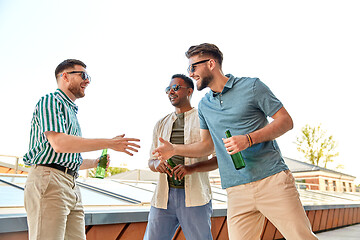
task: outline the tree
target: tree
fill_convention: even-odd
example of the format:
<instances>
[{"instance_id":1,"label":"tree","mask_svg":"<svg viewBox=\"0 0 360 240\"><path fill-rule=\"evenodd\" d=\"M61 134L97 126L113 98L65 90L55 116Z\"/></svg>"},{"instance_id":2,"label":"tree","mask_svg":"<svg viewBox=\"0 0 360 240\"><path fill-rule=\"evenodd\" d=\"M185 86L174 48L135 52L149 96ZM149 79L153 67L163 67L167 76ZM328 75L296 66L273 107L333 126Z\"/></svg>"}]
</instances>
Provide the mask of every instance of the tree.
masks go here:
<instances>
[{"instance_id":1,"label":"tree","mask_svg":"<svg viewBox=\"0 0 360 240\"><path fill-rule=\"evenodd\" d=\"M105 177L107 177L120 173L125 172L130 170L126 168L112 167L108 167L107 171L106 172ZM95 178L95 176L96 168L89 170L89 177L91 178Z\"/></svg>"},{"instance_id":2,"label":"tree","mask_svg":"<svg viewBox=\"0 0 360 240\"><path fill-rule=\"evenodd\" d=\"M312 127L307 124L301 129L302 135L298 137L295 143L297 146L297 150L304 154L305 158L310 161L313 165L319 166L321 160L324 165L322 166L327 168L327 164L334 161L334 158L340 154L336 152L337 142L334 140L332 135L327 136L326 131L321 129L321 124L316 127ZM342 165L338 165L337 169L343 167Z\"/></svg>"}]
</instances>

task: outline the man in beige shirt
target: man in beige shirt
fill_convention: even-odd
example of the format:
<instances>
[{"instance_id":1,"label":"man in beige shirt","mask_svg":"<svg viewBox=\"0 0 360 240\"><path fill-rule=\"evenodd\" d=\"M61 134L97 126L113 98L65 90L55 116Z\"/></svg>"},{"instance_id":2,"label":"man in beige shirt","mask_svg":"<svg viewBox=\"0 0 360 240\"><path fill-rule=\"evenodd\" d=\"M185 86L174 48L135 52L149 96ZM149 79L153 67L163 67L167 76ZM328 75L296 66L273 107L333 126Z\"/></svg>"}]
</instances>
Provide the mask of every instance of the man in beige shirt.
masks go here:
<instances>
[{"instance_id":1,"label":"man in beige shirt","mask_svg":"<svg viewBox=\"0 0 360 240\"><path fill-rule=\"evenodd\" d=\"M152 153L161 143L164 139L173 143L180 144L188 144L196 142L200 140L200 128L197 110L191 106L190 101L194 89L194 85L191 79L181 74L177 74L172 77L169 87L166 88L166 92L172 105L175 107L175 112L169 114L157 122L154 129L149 166L152 171L160 173L158 183L151 203L151 207L148 219L148 223L144 239L162 239L166 240L171 239L180 224L185 237L189 240L194 239L212 239L211 232L211 216L212 212L211 197L211 189L207 172L217 168L217 160L215 156L208 161L208 157L194 158L190 158L178 156L173 156L171 159L177 166L173 168L165 161L158 160Z\"/></svg>"}]
</instances>

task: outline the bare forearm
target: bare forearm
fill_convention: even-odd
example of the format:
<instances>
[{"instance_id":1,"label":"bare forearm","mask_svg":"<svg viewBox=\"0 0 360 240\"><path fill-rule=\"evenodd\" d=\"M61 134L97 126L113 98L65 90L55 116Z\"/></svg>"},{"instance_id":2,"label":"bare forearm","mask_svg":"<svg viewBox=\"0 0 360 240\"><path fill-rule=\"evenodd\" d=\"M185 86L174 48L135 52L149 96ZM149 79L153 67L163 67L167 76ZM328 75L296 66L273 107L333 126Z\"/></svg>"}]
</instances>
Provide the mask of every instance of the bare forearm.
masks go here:
<instances>
[{"instance_id":1,"label":"bare forearm","mask_svg":"<svg viewBox=\"0 0 360 240\"><path fill-rule=\"evenodd\" d=\"M217 158L215 157L214 157L209 160L204 161L195 163L190 165L185 165L185 166L180 164L173 168L173 171L172 171L175 177L175 179L182 179L184 176L194 174L192 173L199 172L205 172L214 170L218 168L217 162Z\"/></svg>"},{"instance_id":2,"label":"bare forearm","mask_svg":"<svg viewBox=\"0 0 360 240\"><path fill-rule=\"evenodd\" d=\"M192 144L180 145L182 144L176 145L174 145L174 155L177 155L187 157L191 157L191 158L208 156L212 153L214 149L212 141L203 142L201 141L202 142L197 142Z\"/></svg>"},{"instance_id":3,"label":"bare forearm","mask_svg":"<svg viewBox=\"0 0 360 240\"><path fill-rule=\"evenodd\" d=\"M269 124L263 128L258 130L251 133L249 133L254 144L273 140L282 135L293 128L293 122L290 116L285 109L286 108L281 108L274 116L274 120Z\"/></svg>"},{"instance_id":4,"label":"bare forearm","mask_svg":"<svg viewBox=\"0 0 360 240\"><path fill-rule=\"evenodd\" d=\"M193 171L191 172L206 172L214 170L218 168L217 159L217 157L213 157L210 159L205 161L199 162L189 165L187 166L190 167Z\"/></svg>"},{"instance_id":5,"label":"bare forearm","mask_svg":"<svg viewBox=\"0 0 360 240\"><path fill-rule=\"evenodd\" d=\"M88 169L93 168L95 168L97 165L98 161L95 159L83 159L83 163L80 166L80 170Z\"/></svg>"},{"instance_id":6,"label":"bare forearm","mask_svg":"<svg viewBox=\"0 0 360 240\"><path fill-rule=\"evenodd\" d=\"M254 132L250 133L251 138L254 144L269 141L276 139L278 137L279 137L288 131L292 129L292 126L281 124L277 124L274 122L271 123L265 127Z\"/></svg>"},{"instance_id":7,"label":"bare forearm","mask_svg":"<svg viewBox=\"0 0 360 240\"><path fill-rule=\"evenodd\" d=\"M76 153L93 151L108 148L125 153L132 156L131 151L136 152L140 146L135 143L141 140L134 138L124 138L124 134L115 137L111 139L89 139L76 136L69 135L64 133L60 133L49 131L50 132L45 132L45 134L52 147L56 152L61 153Z\"/></svg>"},{"instance_id":8,"label":"bare forearm","mask_svg":"<svg viewBox=\"0 0 360 240\"><path fill-rule=\"evenodd\" d=\"M198 157L209 156L213 151L214 147L212 139L209 130L201 129L200 134L201 140L197 142L190 144L172 144L168 141L164 140L163 138L159 137L159 141L163 144L156 148L152 153L154 157L160 160L166 160L175 155L187 157L193 157L191 158Z\"/></svg>"},{"instance_id":9,"label":"bare forearm","mask_svg":"<svg viewBox=\"0 0 360 240\"><path fill-rule=\"evenodd\" d=\"M52 146L56 152L63 153L77 153L93 151L102 149L107 148L111 148L112 143L112 139L86 139L81 137L63 134L61 137L54 138L51 140L49 140Z\"/></svg>"}]
</instances>

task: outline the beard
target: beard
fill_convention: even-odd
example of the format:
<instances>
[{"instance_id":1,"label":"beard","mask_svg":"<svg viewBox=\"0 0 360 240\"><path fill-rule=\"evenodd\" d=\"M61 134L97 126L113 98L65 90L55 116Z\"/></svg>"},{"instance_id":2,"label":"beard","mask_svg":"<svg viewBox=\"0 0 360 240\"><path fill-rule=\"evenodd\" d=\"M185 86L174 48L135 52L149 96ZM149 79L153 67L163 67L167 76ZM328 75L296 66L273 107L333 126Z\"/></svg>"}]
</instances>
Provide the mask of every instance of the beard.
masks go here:
<instances>
[{"instance_id":1,"label":"beard","mask_svg":"<svg viewBox=\"0 0 360 240\"><path fill-rule=\"evenodd\" d=\"M180 107L182 104L183 100L179 99L179 96L174 94L174 95L171 96L175 96L177 97L173 100L170 99L170 103L175 107Z\"/></svg>"},{"instance_id":2,"label":"beard","mask_svg":"<svg viewBox=\"0 0 360 240\"><path fill-rule=\"evenodd\" d=\"M85 94L81 89L80 86L77 86L72 83L69 86L68 90L78 99L78 98L82 98L86 95Z\"/></svg>"},{"instance_id":3,"label":"beard","mask_svg":"<svg viewBox=\"0 0 360 240\"><path fill-rule=\"evenodd\" d=\"M213 76L209 75L204 77L203 77L200 83L200 85L197 85L197 90L200 91L209 86L209 85L213 80Z\"/></svg>"}]
</instances>

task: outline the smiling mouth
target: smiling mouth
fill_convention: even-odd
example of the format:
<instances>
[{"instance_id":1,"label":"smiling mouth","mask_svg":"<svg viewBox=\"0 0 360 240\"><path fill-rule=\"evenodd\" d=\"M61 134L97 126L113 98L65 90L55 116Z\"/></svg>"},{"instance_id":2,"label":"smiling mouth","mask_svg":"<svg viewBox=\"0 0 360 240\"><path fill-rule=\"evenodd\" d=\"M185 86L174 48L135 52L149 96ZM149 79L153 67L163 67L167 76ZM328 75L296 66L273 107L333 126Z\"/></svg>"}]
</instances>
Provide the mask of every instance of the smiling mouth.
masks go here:
<instances>
[{"instance_id":1,"label":"smiling mouth","mask_svg":"<svg viewBox=\"0 0 360 240\"><path fill-rule=\"evenodd\" d=\"M169 97L170 101L172 101L178 97L174 95L170 95Z\"/></svg>"}]
</instances>

